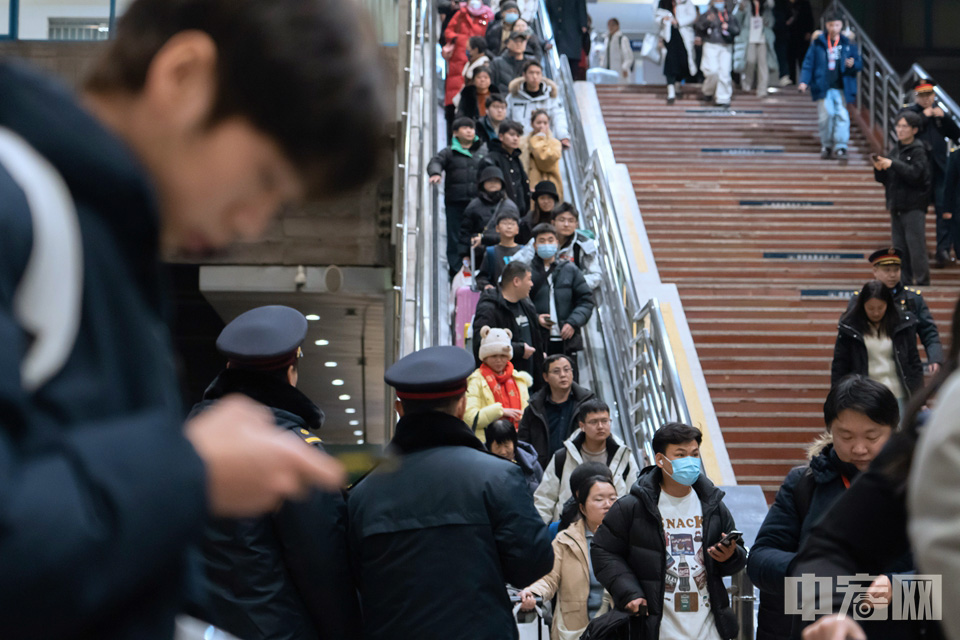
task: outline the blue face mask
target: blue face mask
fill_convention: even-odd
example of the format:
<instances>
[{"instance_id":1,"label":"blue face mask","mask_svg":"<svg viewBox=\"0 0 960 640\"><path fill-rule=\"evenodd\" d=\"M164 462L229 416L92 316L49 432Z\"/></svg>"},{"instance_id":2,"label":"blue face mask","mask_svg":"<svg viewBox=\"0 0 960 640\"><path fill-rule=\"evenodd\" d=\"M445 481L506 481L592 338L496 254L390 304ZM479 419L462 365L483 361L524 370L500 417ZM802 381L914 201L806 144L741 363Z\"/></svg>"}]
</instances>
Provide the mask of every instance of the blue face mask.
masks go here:
<instances>
[{"instance_id":1,"label":"blue face mask","mask_svg":"<svg viewBox=\"0 0 960 640\"><path fill-rule=\"evenodd\" d=\"M719 2L715 2L714 1L713 6L717 11L721 11L725 10L726 6L725 2L721 1Z\"/></svg>"},{"instance_id":2,"label":"blue face mask","mask_svg":"<svg viewBox=\"0 0 960 640\"><path fill-rule=\"evenodd\" d=\"M536 246L536 252L539 257L544 260L552 258L557 254L558 248L556 244L544 244Z\"/></svg>"},{"instance_id":3,"label":"blue face mask","mask_svg":"<svg viewBox=\"0 0 960 640\"><path fill-rule=\"evenodd\" d=\"M701 467L699 458L689 457L678 458L670 461L673 469L673 474L666 474L681 485L692 486L699 477ZM663 473L667 473L665 469Z\"/></svg>"},{"instance_id":4,"label":"blue face mask","mask_svg":"<svg viewBox=\"0 0 960 640\"><path fill-rule=\"evenodd\" d=\"M513 24L519 20L519 14L515 13L505 13L504 16L504 21L508 24Z\"/></svg>"}]
</instances>

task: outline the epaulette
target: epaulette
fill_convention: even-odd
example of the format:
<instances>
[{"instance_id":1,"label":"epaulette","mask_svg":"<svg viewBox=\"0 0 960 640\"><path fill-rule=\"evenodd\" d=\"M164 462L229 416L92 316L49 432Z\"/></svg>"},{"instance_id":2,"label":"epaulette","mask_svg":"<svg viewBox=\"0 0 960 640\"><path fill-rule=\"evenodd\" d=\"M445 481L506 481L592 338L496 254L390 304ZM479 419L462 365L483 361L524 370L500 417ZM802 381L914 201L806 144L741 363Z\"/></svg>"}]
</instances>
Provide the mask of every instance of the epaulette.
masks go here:
<instances>
[{"instance_id":1,"label":"epaulette","mask_svg":"<svg viewBox=\"0 0 960 640\"><path fill-rule=\"evenodd\" d=\"M321 439L306 429L300 428L295 431L306 443L311 444L318 444L323 443Z\"/></svg>"}]
</instances>

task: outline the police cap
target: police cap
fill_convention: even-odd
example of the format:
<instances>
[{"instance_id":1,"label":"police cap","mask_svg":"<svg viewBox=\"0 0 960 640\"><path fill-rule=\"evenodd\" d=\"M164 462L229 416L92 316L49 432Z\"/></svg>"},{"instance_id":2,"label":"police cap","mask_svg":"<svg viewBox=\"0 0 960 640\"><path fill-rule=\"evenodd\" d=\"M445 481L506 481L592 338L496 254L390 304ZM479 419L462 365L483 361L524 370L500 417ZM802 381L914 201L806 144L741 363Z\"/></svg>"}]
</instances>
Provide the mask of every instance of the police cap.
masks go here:
<instances>
[{"instance_id":1,"label":"police cap","mask_svg":"<svg viewBox=\"0 0 960 640\"><path fill-rule=\"evenodd\" d=\"M892 265L901 265L903 254L901 250L893 247L889 247L887 248L879 249L871 254L868 259L873 266Z\"/></svg>"},{"instance_id":2,"label":"police cap","mask_svg":"<svg viewBox=\"0 0 960 640\"><path fill-rule=\"evenodd\" d=\"M295 309L280 305L270 305L256 308L242 313L225 327L216 341L217 350L227 357L232 366L251 367L262 369L276 369L294 364L300 353L300 346L306 336L308 323L305 317Z\"/></svg>"},{"instance_id":3,"label":"police cap","mask_svg":"<svg viewBox=\"0 0 960 640\"><path fill-rule=\"evenodd\" d=\"M397 397L403 400L432 400L458 396L466 393L467 379L476 367L473 355L465 350L455 346L436 346L420 350L404 357L392 365L384 375L385 382L396 389Z\"/></svg>"}]
</instances>

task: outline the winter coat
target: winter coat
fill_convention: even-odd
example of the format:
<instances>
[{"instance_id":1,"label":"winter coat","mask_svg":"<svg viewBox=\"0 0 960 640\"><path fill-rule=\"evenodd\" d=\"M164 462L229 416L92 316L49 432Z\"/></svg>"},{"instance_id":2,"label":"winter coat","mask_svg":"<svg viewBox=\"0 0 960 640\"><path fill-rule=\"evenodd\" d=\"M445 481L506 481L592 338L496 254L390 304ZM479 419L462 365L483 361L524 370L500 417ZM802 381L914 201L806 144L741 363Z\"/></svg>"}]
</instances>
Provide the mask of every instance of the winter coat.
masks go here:
<instances>
[{"instance_id":1,"label":"winter coat","mask_svg":"<svg viewBox=\"0 0 960 640\"><path fill-rule=\"evenodd\" d=\"M459 239L459 253L464 256L469 255L471 243L471 238L478 234L482 234L482 246L490 246L499 243L499 235L496 231L495 221L498 214L511 211L519 215L515 203L506 197L504 191L494 192L486 192L481 185L478 189L478 195L467 206L461 219L461 227Z\"/></svg>"},{"instance_id":2,"label":"winter coat","mask_svg":"<svg viewBox=\"0 0 960 640\"><path fill-rule=\"evenodd\" d=\"M520 215L524 215L530 208L530 191L529 181L520 159L521 153L519 148L509 152L502 147L501 141L497 139L491 139L487 144L488 152L480 162L479 171L488 166L497 166L504 175L504 190L517 207Z\"/></svg>"},{"instance_id":3,"label":"winter coat","mask_svg":"<svg viewBox=\"0 0 960 640\"><path fill-rule=\"evenodd\" d=\"M498 139L499 133L498 126L494 126L489 119L489 115L485 115L477 121L476 132L482 143L482 147L487 147L487 150L477 150L480 155L485 156L488 151L488 145L489 141ZM493 90L493 85L490 89Z\"/></svg>"},{"instance_id":4,"label":"winter coat","mask_svg":"<svg viewBox=\"0 0 960 640\"><path fill-rule=\"evenodd\" d=\"M752 16L752 0L746 0L746 4L739 2L732 13L737 16L741 29L734 41L732 71L738 73L744 73L746 66L747 51L750 35L750 24ZM773 0L761 0L761 15L763 19L765 37L767 45L767 63L771 78L779 77L779 66L775 49L775 37L773 29L774 22L773 9Z\"/></svg>"},{"instance_id":5,"label":"winter coat","mask_svg":"<svg viewBox=\"0 0 960 640\"><path fill-rule=\"evenodd\" d=\"M536 452L531 445L525 442L518 441L515 450L515 461L520 467L524 475L531 498L541 482L543 474L543 469L537 459Z\"/></svg>"},{"instance_id":6,"label":"winter coat","mask_svg":"<svg viewBox=\"0 0 960 640\"><path fill-rule=\"evenodd\" d=\"M346 552L346 506L341 494L314 491L306 499L286 502L276 512L259 518L213 519L208 523L201 548L206 580L206 620L239 637L247 639L306 640L360 638L360 610ZM236 393L246 395L270 408L278 426L304 439L304 446L322 448L315 433L322 426L323 414L306 396L294 387L269 375L240 369L226 369L214 380L192 413L196 415L226 395Z\"/></svg>"},{"instance_id":7,"label":"winter coat","mask_svg":"<svg viewBox=\"0 0 960 640\"><path fill-rule=\"evenodd\" d=\"M485 429L490 424L503 416L503 408L501 404L495 401L492 390L478 367L467 379L466 406L464 421L481 442L485 442ZM533 382L531 375L525 372L514 369L513 378L518 390L520 397L521 410L527 407L529 399L529 389ZM481 326L474 329L479 330Z\"/></svg>"},{"instance_id":8,"label":"winter coat","mask_svg":"<svg viewBox=\"0 0 960 640\"><path fill-rule=\"evenodd\" d=\"M521 138L520 144L521 156L521 161L527 173L529 182L534 185L547 180L553 183L557 188L560 200L563 201L563 187L559 164L562 156L562 143L550 133L538 134L530 133Z\"/></svg>"},{"instance_id":9,"label":"winter coat","mask_svg":"<svg viewBox=\"0 0 960 640\"><path fill-rule=\"evenodd\" d=\"M515 317L498 289L487 289L482 292L478 301L472 326L479 327L487 326L511 330L514 340L511 344L514 354L512 361L516 370L538 372L542 369L544 347L541 333L537 330L539 326L536 310L531 301L527 298L520 301L522 307L531 329L535 352L529 360L523 358L524 352L524 343L519 341L520 331ZM479 350L481 339L478 331L473 332L473 350L478 367L480 365ZM532 388L535 392L543 384L534 377Z\"/></svg>"},{"instance_id":10,"label":"winter coat","mask_svg":"<svg viewBox=\"0 0 960 640\"><path fill-rule=\"evenodd\" d=\"M496 92L505 96L508 92L511 81L520 76L522 66L526 60L530 60L535 58L525 56L519 60L513 57L511 53L508 51L492 60L491 69L493 75L491 90L492 92L496 86Z\"/></svg>"},{"instance_id":11,"label":"winter coat","mask_svg":"<svg viewBox=\"0 0 960 640\"><path fill-rule=\"evenodd\" d=\"M456 106L455 117L468 117L474 120L475 122L481 118L480 113L477 90L473 84L464 86L459 94L453 99ZM488 89L488 93L481 98L485 101L492 94Z\"/></svg>"},{"instance_id":12,"label":"winter coat","mask_svg":"<svg viewBox=\"0 0 960 640\"><path fill-rule=\"evenodd\" d=\"M901 314L901 321L896 328L892 337L894 358L900 381L907 394L911 396L923 386L923 368L917 347L916 319L913 314L906 312ZM862 334L841 318L831 369L831 386L836 385L844 376L853 373L869 376L867 348Z\"/></svg>"},{"instance_id":13,"label":"winter coat","mask_svg":"<svg viewBox=\"0 0 960 640\"><path fill-rule=\"evenodd\" d=\"M461 420L447 414L435 412L405 416L398 421L387 460L353 487L348 498L349 548L362 602L365 640L392 640L396 638L469 638L479 640L518 639L518 632L505 584L528 585L549 572L553 565L553 553L547 529L533 507L520 466L489 453Z\"/></svg>"},{"instance_id":14,"label":"winter coat","mask_svg":"<svg viewBox=\"0 0 960 640\"><path fill-rule=\"evenodd\" d=\"M459 140L454 136L450 147L445 148L432 158L427 167L427 173L431 176L440 175L445 172L444 195L445 202L456 203L463 203L468 202L476 196L479 161L475 153L481 144L478 136L469 149L464 149Z\"/></svg>"},{"instance_id":15,"label":"winter coat","mask_svg":"<svg viewBox=\"0 0 960 640\"><path fill-rule=\"evenodd\" d=\"M893 163L889 169L881 171L874 168L875 180L885 186L887 210L891 212L902 213L919 210L926 211L930 202L932 179L932 172L926 147L918 137L907 146L898 141L888 156Z\"/></svg>"},{"instance_id":16,"label":"winter coat","mask_svg":"<svg viewBox=\"0 0 960 640\"><path fill-rule=\"evenodd\" d=\"M551 629L551 640L578 640L589 623L588 601L590 586L590 573L589 554L585 520L581 519L558 534L552 543L554 552L554 566L550 573L528 587L526 589L546 600L557 597L554 617ZM612 608L612 598L605 590L602 605L597 615L601 615Z\"/></svg>"},{"instance_id":17,"label":"winter coat","mask_svg":"<svg viewBox=\"0 0 960 640\"><path fill-rule=\"evenodd\" d=\"M574 470L584 462L581 450L586 435L578 428L564 443L564 449L554 452L545 468L543 478L534 496L534 503L539 514L546 523L559 521L563 505L573 496L570 487L570 476ZM606 440L607 464L613 476L615 488L618 496L626 495L637 475L630 449L612 433ZM563 456L564 463L558 466L558 459Z\"/></svg>"},{"instance_id":18,"label":"winter coat","mask_svg":"<svg viewBox=\"0 0 960 640\"><path fill-rule=\"evenodd\" d=\"M569 60L575 63L579 61L582 55L584 39L583 29L588 28L588 17L586 7L586 0L546 0L547 11L553 28L558 55L566 55Z\"/></svg>"},{"instance_id":19,"label":"winter coat","mask_svg":"<svg viewBox=\"0 0 960 640\"><path fill-rule=\"evenodd\" d=\"M921 118L923 122L921 129L917 137L924 142L928 151L932 167L935 172L942 176L946 171L949 150L946 142L948 138L955 143L960 137L960 127L952 117L946 114L942 117L928 116L924 115L924 110L919 104L912 104L904 109L916 112Z\"/></svg>"},{"instance_id":20,"label":"winter coat","mask_svg":"<svg viewBox=\"0 0 960 640\"><path fill-rule=\"evenodd\" d=\"M808 49L801 68L800 82L809 86L813 101L823 100L826 96L829 86L828 53L827 34L823 33L813 40ZM856 101L857 89L857 73L862 70L863 62L857 45L841 33L840 38L841 53L840 64L846 102L853 105ZM848 68L845 61L849 58L854 58L854 67Z\"/></svg>"},{"instance_id":21,"label":"winter coat","mask_svg":"<svg viewBox=\"0 0 960 640\"><path fill-rule=\"evenodd\" d=\"M644 638L658 638L662 619L666 569L666 553L664 531L658 504L661 490L662 472L658 467L651 466L644 469L628 495L617 501L610 509L597 531L592 549L592 558L595 575L610 593L617 608L622 610L630 602L638 598L646 598L649 613L644 620ZM704 559L712 613L720 637L725 640L737 637L739 625L730 605L722 577L734 575L746 565L746 552L739 544L734 554L726 562L718 563L705 552ZM724 493L702 473L692 487L701 503L703 526L703 549L719 542L723 533L737 529L734 519L722 500Z\"/></svg>"},{"instance_id":22,"label":"winter coat","mask_svg":"<svg viewBox=\"0 0 960 640\"><path fill-rule=\"evenodd\" d=\"M938 330L931 313L919 289L913 289L898 283L890 292L901 314L912 313L917 320L917 332L926 352L927 360L931 363L942 363L944 359L943 354L943 349ZM855 307L860 291L855 291L848 304L847 313Z\"/></svg>"},{"instance_id":23,"label":"winter coat","mask_svg":"<svg viewBox=\"0 0 960 640\"><path fill-rule=\"evenodd\" d=\"M624 73L630 74L635 66L635 59L629 38L623 32L619 30L615 33L606 35L605 40L603 64L603 68L618 72L621 76Z\"/></svg>"},{"instance_id":24,"label":"winter coat","mask_svg":"<svg viewBox=\"0 0 960 640\"><path fill-rule=\"evenodd\" d=\"M552 292L556 314L557 329L561 329L564 324L570 324L575 330L573 338L563 341L564 353L572 353L583 349L583 341L581 329L589 320L595 308L593 294L582 273L572 262L556 260L549 273L545 269L542 259L535 257L531 263L534 285L530 294L538 314L551 314L549 278L553 280ZM549 334L544 330L544 341L549 340Z\"/></svg>"},{"instance_id":25,"label":"winter coat","mask_svg":"<svg viewBox=\"0 0 960 640\"><path fill-rule=\"evenodd\" d=\"M824 515L844 492L846 488L843 478L852 481L858 474L857 466L840 461L834 449L831 436L827 435L819 439L808 453L809 464L793 468L782 484L750 550L747 567L750 578L760 591L760 602L758 616L757 640L790 640L794 618L785 614L784 581L803 541L808 537L810 530Z\"/></svg>"},{"instance_id":26,"label":"winter coat","mask_svg":"<svg viewBox=\"0 0 960 640\"><path fill-rule=\"evenodd\" d=\"M491 24L487 31L486 38L487 49L494 55L499 55L506 51L506 37L504 34L504 25L502 19L500 19ZM524 53L527 56L539 60L543 57L544 46L546 42L541 40L535 33L527 40L527 45ZM508 28L507 35L513 30Z\"/></svg>"},{"instance_id":27,"label":"winter coat","mask_svg":"<svg viewBox=\"0 0 960 640\"><path fill-rule=\"evenodd\" d=\"M698 17L697 9L690 0L678 0L676 6L674 14L656 8L654 14L660 25L660 36L665 43L669 43L672 36L672 23L669 19L669 15L674 15L678 23L678 28L688 56L688 62L690 77L696 77L698 69L696 62L695 42L696 36L694 25Z\"/></svg>"},{"instance_id":28,"label":"winter coat","mask_svg":"<svg viewBox=\"0 0 960 640\"><path fill-rule=\"evenodd\" d=\"M550 460L551 455L555 453L549 449L550 434L546 411L546 404L551 393L549 386L545 386L530 397L518 428L518 438L522 441L529 443L535 449L538 460L542 468L546 468ZM574 401L570 424L565 427L563 438L565 441L577 428L577 418L581 404L595 397L594 393L574 382L571 389L571 397Z\"/></svg>"},{"instance_id":29,"label":"winter coat","mask_svg":"<svg viewBox=\"0 0 960 640\"><path fill-rule=\"evenodd\" d=\"M24 140L60 174L76 209L82 265L73 273L66 258L54 275L83 277L76 310L77 332L61 369L36 391L27 389L20 372L34 336L16 319L14 298L36 242L31 211L24 192L11 177L12 167L0 166L0 331L0 466L3 476L0 494L0 602L0 634L5 638L108 638L112 640L159 640L173 637L175 617L199 570L187 549L199 539L209 509L204 463L183 432L180 390L166 318L167 304L160 263L160 218L154 185L128 144L98 121L60 84L17 65L0 62L0 127ZM66 325L71 306L66 300L60 312Z\"/></svg>"},{"instance_id":30,"label":"winter coat","mask_svg":"<svg viewBox=\"0 0 960 640\"><path fill-rule=\"evenodd\" d=\"M465 86L470 86L469 82L473 80L474 72L481 67L486 66L490 67L491 59L487 54L483 54L474 61L468 61L463 68L462 72L465 82Z\"/></svg>"},{"instance_id":31,"label":"winter coat","mask_svg":"<svg viewBox=\"0 0 960 640\"><path fill-rule=\"evenodd\" d=\"M721 16L712 6L698 17L694 24L694 30L701 37L703 42L722 45L731 45L741 30L741 26L737 17L730 12L728 0L728 9L727 32L723 33Z\"/></svg>"},{"instance_id":32,"label":"winter coat","mask_svg":"<svg viewBox=\"0 0 960 640\"><path fill-rule=\"evenodd\" d=\"M570 138L569 127L562 100L558 95L558 87L552 80L545 78L541 81L541 94L534 97L529 94L526 88L524 79L520 77L511 81L509 85L509 95L507 96L508 118L524 125L524 134L532 133L531 115L534 110L545 109L550 117L551 129L557 139L561 140Z\"/></svg>"},{"instance_id":33,"label":"winter coat","mask_svg":"<svg viewBox=\"0 0 960 640\"><path fill-rule=\"evenodd\" d=\"M485 35L488 24L493 21L494 13L490 8L484 5L481 14L476 16L470 13L465 2L453 16L444 31L444 35L447 45L453 44L453 51L451 56L448 60L448 65L445 89L445 105L453 105L453 98L461 89L464 85L463 69L468 64L467 49L468 42L471 37Z\"/></svg>"},{"instance_id":34,"label":"winter coat","mask_svg":"<svg viewBox=\"0 0 960 640\"><path fill-rule=\"evenodd\" d=\"M598 248L596 242L588 232L579 228L574 235L573 239L559 249L556 258L560 260L565 260L574 264L580 269L589 287L595 292L602 280L602 274L599 263ZM529 241L517 255L516 259L530 263L536 254L533 242Z\"/></svg>"}]
</instances>

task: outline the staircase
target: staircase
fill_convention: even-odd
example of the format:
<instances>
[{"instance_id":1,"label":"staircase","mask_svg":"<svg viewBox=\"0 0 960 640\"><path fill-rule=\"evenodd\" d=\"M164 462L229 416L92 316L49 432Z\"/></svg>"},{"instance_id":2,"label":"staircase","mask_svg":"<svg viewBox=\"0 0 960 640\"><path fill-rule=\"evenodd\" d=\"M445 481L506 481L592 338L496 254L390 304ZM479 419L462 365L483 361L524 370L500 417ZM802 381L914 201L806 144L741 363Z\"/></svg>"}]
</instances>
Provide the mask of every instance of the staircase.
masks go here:
<instances>
[{"instance_id":1,"label":"staircase","mask_svg":"<svg viewBox=\"0 0 960 640\"><path fill-rule=\"evenodd\" d=\"M830 369L838 319L848 303L842 292L859 289L872 275L865 256L891 242L882 186L874 181L867 140L854 126L848 167L820 159L816 108L810 97L788 89L761 101L752 95L736 94L730 113L704 106L696 100L693 87L686 87L674 106L666 106L663 88L601 85L596 86L616 161L628 165L661 278L677 284L738 483L760 485L770 501L789 469L805 462L805 446L824 430L822 404L829 389ZM947 347L952 309L960 287L960 267L932 271L932 286L923 291ZM933 214L928 215L928 247L935 247Z\"/></svg>"}]
</instances>

